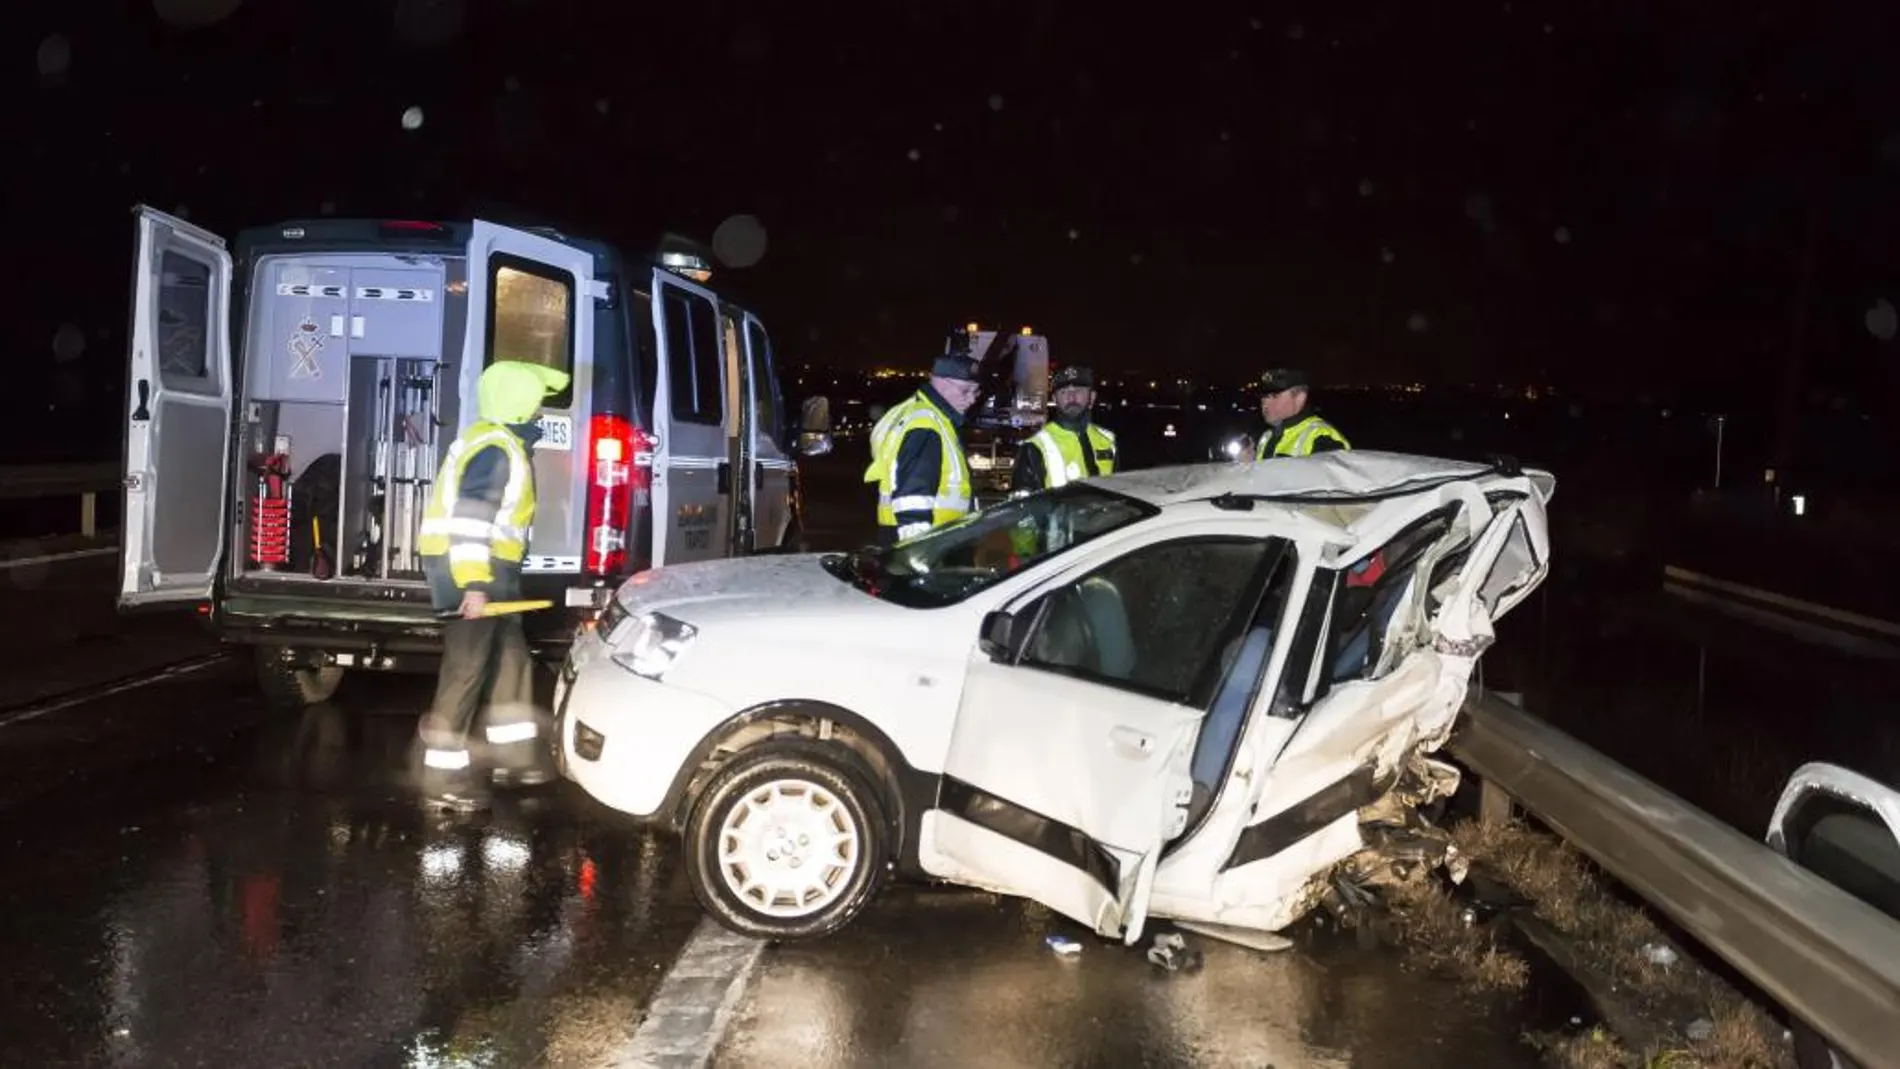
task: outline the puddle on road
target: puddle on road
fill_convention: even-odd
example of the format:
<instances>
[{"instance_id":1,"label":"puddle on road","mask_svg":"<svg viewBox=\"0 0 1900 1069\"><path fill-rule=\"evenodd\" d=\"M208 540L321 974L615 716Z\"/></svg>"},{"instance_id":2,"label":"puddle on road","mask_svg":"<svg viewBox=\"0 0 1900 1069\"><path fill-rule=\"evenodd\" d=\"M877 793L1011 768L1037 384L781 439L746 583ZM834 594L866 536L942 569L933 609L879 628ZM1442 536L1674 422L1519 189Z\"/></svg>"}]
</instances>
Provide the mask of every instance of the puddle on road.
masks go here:
<instances>
[{"instance_id":1,"label":"puddle on road","mask_svg":"<svg viewBox=\"0 0 1900 1069\"><path fill-rule=\"evenodd\" d=\"M1480 996L1408 965L1402 954L1385 948L1362 949L1350 934L1312 930L1293 950L1269 955L1188 933L1187 940L1205 955L1200 972L1167 974L1146 962L1143 950L1105 942L1031 904L979 894L901 887L888 891L853 926L826 941L775 948L768 956L716 1064L744 1069L812 1066L1238 1066L1307 1069L1356 1065L1490 1069L1539 1065L1536 1053L1520 1041L1528 1018L1568 1020L1575 1007L1557 993L1544 1005L1515 996ZM1056 931L1079 939L1085 948L1072 958L1053 955L1042 940Z\"/></svg>"}]
</instances>

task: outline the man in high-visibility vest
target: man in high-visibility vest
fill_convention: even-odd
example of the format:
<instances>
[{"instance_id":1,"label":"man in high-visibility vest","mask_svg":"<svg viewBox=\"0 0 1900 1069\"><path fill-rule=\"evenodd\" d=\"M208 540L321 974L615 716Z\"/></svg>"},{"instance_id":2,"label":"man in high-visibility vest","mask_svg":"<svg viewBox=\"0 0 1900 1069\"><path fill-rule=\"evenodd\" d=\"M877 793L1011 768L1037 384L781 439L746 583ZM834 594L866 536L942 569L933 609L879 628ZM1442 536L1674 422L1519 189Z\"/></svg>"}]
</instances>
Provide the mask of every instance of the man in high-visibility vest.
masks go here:
<instances>
[{"instance_id":1,"label":"man in high-visibility vest","mask_svg":"<svg viewBox=\"0 0 1900 1069\"><path fill-rule=\"evenodd\" d=\"M877 518L880 539L885 545L911 538L967 515L973 506L970 470L961 439L962 417L975 401L979 388L977 364L964 352L953 349L935 360L929 382L906 400L888 410L874 425L870 442L872 458L863 480L878 486Z\"/></svg>"},{"instance_id":2,"label":"man in high-visibility vest","mask_svg":"<svg viewBox=\"0 0 1900 1069\"><path fill-rule=\"evenodd\" d=\"M1059 370L1051 380L1056 413L1042 428L1019 447L1012 475L1011 493L1061 486L1079 479L1111 474L1117 465L1116 435L1092 422L1091 416L1096 398L1091 368L1069 365Z\"/></svg>"},{"instance_id":3,"label":"man in high-visibility vest","mask_svg":"<svg viewBox=\"0 0 1900 1069\"><path fill-rule=\"evenodd\" d=\"M537 506L531 452L542 433L536 419L546 397L566 389L568 374L534 364L503 360L491 364L479 378L478 417L450 444L430 492L417 543L438 617L444 618L442 656L434 702L417 726L423 753L423 791L430 803L458 811L480 810L489 804L487 785L475 772L467 736L478 715L484 713L489 775L523 784L546 778L535 743L539 730L532 696L532 661L520 614L489 615L489 604L521 599L521 568Z\"/></svg>"},{"instance_id":4,"label":"man in high-visibility vest","mask_svg":"<svg viewBox=\"0 0 1900 1069\"><path fill-rule=\"evenodd\" d=\"M1296 369L1273 369L1264 373L1259 384L1261 412L1268 425L1261 437L1256 452L1256 459L1306 456L1315 453L1350 449L1350 443L1336 427L1308 407L1309 380L1304 372Z\"/></svg>"}]
</instances>

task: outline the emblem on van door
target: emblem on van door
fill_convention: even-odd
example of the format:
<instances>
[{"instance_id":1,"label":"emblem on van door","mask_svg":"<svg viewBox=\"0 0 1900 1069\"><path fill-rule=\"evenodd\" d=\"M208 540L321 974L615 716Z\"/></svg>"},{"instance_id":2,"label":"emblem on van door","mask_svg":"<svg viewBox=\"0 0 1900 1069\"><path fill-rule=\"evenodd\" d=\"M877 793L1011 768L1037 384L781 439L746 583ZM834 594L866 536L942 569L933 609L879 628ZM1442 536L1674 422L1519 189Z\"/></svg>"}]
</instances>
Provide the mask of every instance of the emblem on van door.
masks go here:
<instances>
[{"instance_id":1,"label":"emblem on van door","mask_svg":"<svg viewBox=\"0 0 1900 1069\"><path fill-rule=\"evenodd\" d=\"M288 378L316 380L323 378L323 371L318 356L325 343L314 320L307 315L299 325L297 331L289 340L287 347L295 362L288 374Z\"/></svg>"}]
</instances>

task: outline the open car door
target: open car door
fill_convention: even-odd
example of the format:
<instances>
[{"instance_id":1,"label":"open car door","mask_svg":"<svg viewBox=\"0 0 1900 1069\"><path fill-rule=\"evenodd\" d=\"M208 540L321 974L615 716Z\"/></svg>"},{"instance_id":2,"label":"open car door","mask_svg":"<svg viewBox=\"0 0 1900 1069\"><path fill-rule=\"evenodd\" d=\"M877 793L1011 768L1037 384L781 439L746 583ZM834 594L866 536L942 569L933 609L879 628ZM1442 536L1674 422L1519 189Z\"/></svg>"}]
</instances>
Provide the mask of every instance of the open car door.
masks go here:
<instances>
[{"instance_id":1,"label":"open car door","mask_svg":"<svg viewBox=\"0 0 1900 1069\"><path fill-rule=\"evenodd\" d=\"M1293 893L1314 874L1360 848L1356 811L1380 797L1396 780L1404 752L1425 732L1449 722L1463 696L1447 697L1434 656L1412 656L1426 640L1423 591L1461 550L1481 540L1494 515L1474 483L1464 482L1390 502L1354 525L1364 531L1351 549L1328 557L1316 568L1279 682L1255 710L1248 734L1249 798L1244 825L1223 830L1228 845L1215 877L1214 900L1223 904L1225 923L1274 930L1288 922Z\"/></svg>"},{"instance_id":2,"label":"open car door","mask_svg":"<svg viewBox=\"0 0 1900 1069\"><path fill-rule=\"evenodd\" d=\"M1028 897L1130 945L1141 938L1162 847L1184 830L1192 794L1191 759L1225 647L1233 643L1257 601L1272 561L1270 540L1210 531L1151 543L1064 575L986 619L984 638L972 656L949 748L938 806L926 814L919 852L926 871L953 880Z\"/></svg>"},{"instance_id":3,"label":"open car door","mask_svg":"<svg viewBox=\"0 0 1900 1069\"><path fill-rule=\"evenodd\" d=\"M123 491L120 607L129 607L209 600L224 550L228 522L233 406L230 310L232 259L222 239L173 216L140 205L131 317Z\"/></svg>"}]
</instances>

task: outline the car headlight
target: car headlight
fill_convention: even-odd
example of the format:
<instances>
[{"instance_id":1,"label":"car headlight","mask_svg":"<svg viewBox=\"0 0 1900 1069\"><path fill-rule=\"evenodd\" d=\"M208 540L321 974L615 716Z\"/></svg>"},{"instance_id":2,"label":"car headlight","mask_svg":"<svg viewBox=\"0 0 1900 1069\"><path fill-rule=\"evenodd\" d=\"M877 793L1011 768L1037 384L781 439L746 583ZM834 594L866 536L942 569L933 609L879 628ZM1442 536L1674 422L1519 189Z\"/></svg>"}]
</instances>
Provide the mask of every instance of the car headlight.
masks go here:
<instances>
[{"instance_id":1,"label":"car headlight","mask_svg":"<svg viewBox=\"0 0 1900 1069\"><path fill-rule=\"evenodd\" d=\"M638 675L658 681L694 640L698 630L691 625L663 614L650 612L633 619L628 626L626 635L617 639L610 657L617 664Z\"/></svg>"}]
</instances>

